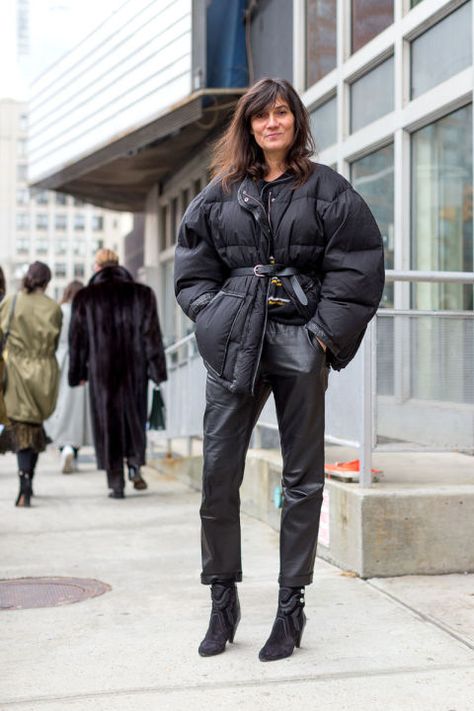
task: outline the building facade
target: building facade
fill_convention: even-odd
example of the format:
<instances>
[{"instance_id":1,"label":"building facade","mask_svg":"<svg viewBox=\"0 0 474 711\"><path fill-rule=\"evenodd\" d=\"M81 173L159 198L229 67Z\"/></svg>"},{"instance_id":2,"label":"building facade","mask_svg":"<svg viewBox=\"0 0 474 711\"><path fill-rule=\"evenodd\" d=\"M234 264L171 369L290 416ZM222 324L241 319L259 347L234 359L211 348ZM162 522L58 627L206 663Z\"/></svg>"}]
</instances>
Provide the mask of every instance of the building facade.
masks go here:
<instances>
[{"instance_id":1,"label":"building facade","mask_svg":"<svg viewBox=\"0 0 474 711\"><path fill-rule=\"evenodd\" d=\"M115 250L123 257L123 236L131 228L130 216L84 203L65 194L30 189L28 183L28 104L10 99L0 100L0 221L2 238L1 261L10 289L17 289L29 264L37 259L50 265L53 277L47 292L52 298L60 299L66 285L73 280L87 281L93 273L94 253L100 248L105 246Z\"/></svg>"},{"instance_id":2,"label":"building facade","mask_svg":"<svg viewBox=\"0 0 474 711\"><path fill-rule=\"evenodd\" d=\"M167 5L139 3L114 15L114 27L103 26L38 84L33 105L34 126L33 155L35 186L69 193L74 196L144 213L143 262L138 273L157 290L165 339L168 347L190 334L194 327L177 308L172 288L174 251L178 224L190 200L208 182L209 143L220 131L244 83L275 72L293 81L308 108L318 150L316 159L346 176L369 203L383 234L388 278L380 311L374 325L374 354L370 365L376 385L372 390L373 422L372 445L424 446L474 451L474 384L472 178L473 0L271 0L232 3L232 13L228 3L191 1ZM336 375L329 397L338 414L328 419L335 438L361 442L359 415L344 408L342 397L355 402L363 389L361 372ZM63 117L61 88L54 79L59 73L71 87L71 113ZM126 125L129 97L133 96L141 121ZM146 60L139 85L132 84L138 56ZM102 54L110 67L108 73L97 71ZM84 82L83 88L72 80L79 69ZM106 82L115 97L100 93ZM114 98L117 124L107 99ZM120 40L121 51L114 55L114 44ZM122 83L112 82L114 76L126 76ZM150 35L154 22L161 32ZM171 94L162 92L168 82Z\"/></svg>"}]
</instances>

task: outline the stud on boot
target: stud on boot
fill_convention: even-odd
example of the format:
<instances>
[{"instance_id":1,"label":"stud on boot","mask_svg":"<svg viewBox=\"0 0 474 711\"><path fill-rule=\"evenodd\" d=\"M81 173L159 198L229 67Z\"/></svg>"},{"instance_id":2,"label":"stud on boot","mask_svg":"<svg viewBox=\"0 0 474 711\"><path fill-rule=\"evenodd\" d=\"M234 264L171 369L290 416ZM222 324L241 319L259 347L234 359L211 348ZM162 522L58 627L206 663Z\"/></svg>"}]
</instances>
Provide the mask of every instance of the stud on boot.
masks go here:
<instances>
[{"instance_id":1,"label":"stud on boot","mask_svg":"<svg viewBox=\"0 0 474 711\"><path fill-rule=\"evenodd\" d=\"M26 472L20 471L19 474L19 482L20 486L18 495L15 502L15 506L20 507L30 507L30 501L32 493L31 479L30 474Z\"/></svg>"},{"instance_id":2,"label":"stud on boot","mask_svg":"<svg viewBox=\"0 0 474 711\"><path fill-rule=\"evenodd\" d=\"M232 643L234 639L235 633L241 617L240 606L236 584L232 581L225 583L213 583L211 587L211 593L212 605L209 626L205 636L199 647L198 651L201 656L213 656L224 652L227 641Z\"/></svg>"},{"instance_id":3,"label":"stud on boot","mask_svg":"<svg viewBox=\"0 0 474 711\"><path fill-rule=\"evenodd\" d=\"M306 620L304 612L304 588L291 588L281 587L279 593L279 599L276 617L271 633L267 641L259 653L259 659L264 662L277 660L285 658L292 654L296 645L299 649Z\"/></svg>"}]
</instances>

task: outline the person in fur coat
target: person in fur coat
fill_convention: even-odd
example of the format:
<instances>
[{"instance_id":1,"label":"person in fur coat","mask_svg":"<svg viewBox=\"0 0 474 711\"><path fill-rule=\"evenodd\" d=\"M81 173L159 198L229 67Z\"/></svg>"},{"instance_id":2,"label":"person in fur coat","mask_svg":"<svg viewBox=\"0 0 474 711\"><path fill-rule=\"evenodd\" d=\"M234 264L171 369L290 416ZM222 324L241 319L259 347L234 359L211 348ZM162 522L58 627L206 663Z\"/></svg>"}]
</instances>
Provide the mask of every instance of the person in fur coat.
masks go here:
<instances>
[{"instance_id":1,"label":"person in fur coat","mask_svg":"<svg viewBox=\"0 0 474 711\"><path fill-rule=\"evenodd\" d=\"M145 462L148 379L153 380L158 385L167 379L165 358L154 292L150 287L135 282L129 272L119 264L117 255L112 250L102 249L96 255L95 273L88 285L77 293L73 301L69 337L69 350L70 358L68 380L72 388L89 381L92 425L98 468L106 470L110 498L124 499L124 482L123 462L127 461L129 479L136 489L146 489L147 485L140 472L140 468Z\"/></svg>"}]
</instances>

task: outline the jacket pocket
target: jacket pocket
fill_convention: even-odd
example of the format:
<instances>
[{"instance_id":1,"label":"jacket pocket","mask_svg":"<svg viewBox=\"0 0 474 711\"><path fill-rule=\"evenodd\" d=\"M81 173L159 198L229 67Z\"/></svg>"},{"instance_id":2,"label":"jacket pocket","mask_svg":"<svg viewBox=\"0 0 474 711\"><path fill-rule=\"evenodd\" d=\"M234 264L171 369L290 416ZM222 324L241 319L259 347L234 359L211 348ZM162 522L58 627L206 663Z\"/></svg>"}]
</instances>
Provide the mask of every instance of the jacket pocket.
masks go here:
<instances>
[{"instance_id":1,"label":"jacket pocket","mask_svg":"<svg viewBox=\"0 0 474 711\"><path fill-rule=\"evenodd\" d=\"M195 335L199 351L203 359L215 373L221 376L224 369L228 348L236 321L244 304L245 296L241 294L220 291L198 314L197 318Z\"/></svg>"}]
</instances>

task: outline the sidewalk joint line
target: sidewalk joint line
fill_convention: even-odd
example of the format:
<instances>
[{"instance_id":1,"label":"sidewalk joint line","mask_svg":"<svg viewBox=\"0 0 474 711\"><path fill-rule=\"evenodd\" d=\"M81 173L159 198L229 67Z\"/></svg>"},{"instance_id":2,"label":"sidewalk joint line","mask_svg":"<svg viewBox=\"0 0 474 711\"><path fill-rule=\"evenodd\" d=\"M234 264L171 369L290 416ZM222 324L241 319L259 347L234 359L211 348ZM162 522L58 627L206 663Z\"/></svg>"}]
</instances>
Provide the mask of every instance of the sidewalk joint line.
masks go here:
<instances>
[{"instance_id":1,"label":"sidewalk joint line","mask_svg":"<svg viewBox=\"0 0 474 711\"><path fill-rule=\"evenodd\" d=\"M415 614L424 621L444 632L451 637L462 644L470 650L474 652L474 644L464 638L450 627L430 615L422 612L399 598L395 594L381 588L371 580L365 580L364 582L396 603Z\"/></svg>"}]
</instances>

